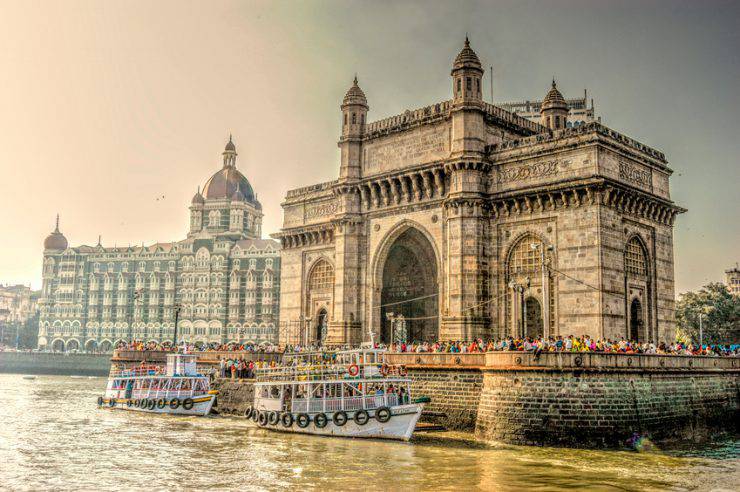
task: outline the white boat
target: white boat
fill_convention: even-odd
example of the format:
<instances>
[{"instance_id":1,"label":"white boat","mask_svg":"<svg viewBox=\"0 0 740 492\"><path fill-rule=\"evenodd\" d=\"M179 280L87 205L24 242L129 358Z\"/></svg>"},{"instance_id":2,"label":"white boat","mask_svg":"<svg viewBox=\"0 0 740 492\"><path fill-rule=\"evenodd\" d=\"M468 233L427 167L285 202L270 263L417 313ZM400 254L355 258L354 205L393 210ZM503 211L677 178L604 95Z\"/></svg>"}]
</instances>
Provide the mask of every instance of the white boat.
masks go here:
<instances>
[{"instance_id":1,"label":"white boat","mask_svg":"<svg viewBox=\"0 0 740 492\"><path fill-rule=\"evenodd\" d=\"M214 403L218 392L210 389L210 381L208 377L197 372L196 355L186 354L168 354L166 368L144 364L135 368L111 371L106 390L105 395L98 398L98 406L106 408L165 414L204 416L209 414Z\"/></svg>"},{"instance_id":2,"label":"white boat","mask_svg":"<svg viewBox=\"0 0 740 492\"><path fill-rule=\"evenodd\" d=\"M359 349L334 353L314 353L285 356L282 366L257 370L253 404L244 414L263 428L279 431L332 436L410 440L428 398L411 399L411 382L402 366L389 366L384 362L385 351L377 349Z\"/></svg>"}]
</instances>

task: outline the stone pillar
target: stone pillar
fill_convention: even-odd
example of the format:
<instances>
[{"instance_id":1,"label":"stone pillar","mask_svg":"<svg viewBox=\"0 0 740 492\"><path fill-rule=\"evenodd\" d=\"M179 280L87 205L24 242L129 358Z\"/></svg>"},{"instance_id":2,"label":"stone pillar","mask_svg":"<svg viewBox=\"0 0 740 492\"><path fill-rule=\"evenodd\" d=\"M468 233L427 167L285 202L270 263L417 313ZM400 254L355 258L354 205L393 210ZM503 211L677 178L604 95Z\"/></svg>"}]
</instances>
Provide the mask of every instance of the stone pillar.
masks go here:
<instances>
[{"instance_id":1,"label":"stone pillar","mask_svg":"<svg viewBox=\"0 0 740 492\"><path fill-rule=\"evenodd\" d=\"M357 213L347 214L335 221L334 244L335 248L334 297L333 315L329 322L327 337L325 341L327 345L359 344L362 340L362 335L360 319L361 307L361 284L363 261L362 248L364 240L364 229L363 222ZM360 206L360 195L356 188L346 187L339 192L339 198L343 203L342 210L357 212Z\"/></svg>"},{"instance_id":2,"label":"stone pillar","mask_svg":"<svg viewBox=\"0 0 740 492\"><path fill-rule=\"evenodd\" d=\"M483 200L449 200L446 204L447 226L446 240L448 252L446 265L448 284L446 304L440 329L440 338L454 340L459 339L468 340L478 337L485 337L489 336L490 318L487 314L490 306L482 303L489 300L488 277L489 268L485 251L487 239L489 235Z\"/></svg>"}]
</instances>

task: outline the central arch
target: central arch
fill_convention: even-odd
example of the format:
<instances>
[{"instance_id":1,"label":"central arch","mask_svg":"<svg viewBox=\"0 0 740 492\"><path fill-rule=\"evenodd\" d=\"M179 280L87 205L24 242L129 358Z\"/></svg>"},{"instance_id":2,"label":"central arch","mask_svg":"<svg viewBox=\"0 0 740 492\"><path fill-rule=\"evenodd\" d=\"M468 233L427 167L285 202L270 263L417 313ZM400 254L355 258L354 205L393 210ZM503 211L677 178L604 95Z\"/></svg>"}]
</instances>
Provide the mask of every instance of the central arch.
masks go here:
<instances>
[{"instance_id":1,"label":"central arch","mask_svg":"<svg viewBox=\"0 0 740 492\"><path fill-rule=\"evenodd\" d=\"M439 291L437 257L432 243L421 231L414 227L407 227L388 245L386 257L380 266L381 277L380 282L381 291L380 298L380 338L383 343L394 341L433 341L439 338L438 299ZM394 317L403 316L404 320L392 327L389 316L392 312Z\"/></svg>"}]
</instances>

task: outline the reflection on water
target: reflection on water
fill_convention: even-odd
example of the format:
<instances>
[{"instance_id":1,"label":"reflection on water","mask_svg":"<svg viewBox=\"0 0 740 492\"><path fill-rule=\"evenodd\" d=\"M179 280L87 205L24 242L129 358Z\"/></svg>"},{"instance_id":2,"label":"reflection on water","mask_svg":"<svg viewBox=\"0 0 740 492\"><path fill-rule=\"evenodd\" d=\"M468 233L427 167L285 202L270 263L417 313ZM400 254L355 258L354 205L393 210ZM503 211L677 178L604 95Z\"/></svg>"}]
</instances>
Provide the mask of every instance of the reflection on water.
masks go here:
<instances>
[{"instance_id":1,"label":"reflection on water","mask_svg":"<svg viewBox=\"0 0 740 492\"><path fill-rule=\"evenodd\" d=\"M645 490L658 488L734 490L740 480L740 440L727 439L704 448L650 453L519 447L489 447L470 441L465 434L428 434L408 443L341 439L272 433L255 428L243 419L155 416L96 408L95 401L104 388L105 380L44 376L32 381L17 375L0 375L0 489L125 489L142 488L235 489L441 489L571 489L575 488Z\"/></svg>"}]
</instances>

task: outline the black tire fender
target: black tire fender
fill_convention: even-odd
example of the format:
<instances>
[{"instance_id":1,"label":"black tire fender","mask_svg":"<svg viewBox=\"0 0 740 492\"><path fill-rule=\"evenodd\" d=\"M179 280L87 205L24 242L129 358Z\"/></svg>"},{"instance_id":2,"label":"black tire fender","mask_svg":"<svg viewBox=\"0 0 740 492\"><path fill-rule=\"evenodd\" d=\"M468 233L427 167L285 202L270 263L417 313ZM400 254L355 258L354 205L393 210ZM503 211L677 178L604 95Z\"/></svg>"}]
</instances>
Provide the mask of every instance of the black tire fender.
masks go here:
<instances>
[{"instance_id":1,"label":"black tire fender","mask_svg":"<svg viewBox=\"0 0 740 492\"><path fill-rule=\"evenodd\" d=\"M181 404L179 398L174 398L170 400L169 405L171 409L177 409Z\"/></svg>"},{"instance_id":2,"label":"black tire fender","mask_svg":"<svg viewBox=\"0 0 740 492\"><path fill-rule=\"evenodd\" d=\"M332 420L335 425L339 427L340 427L344 426L347 422L348 421L348 417L346 412L341 410L333 414Z\"/></svg>"},{"instance_id":3,"label":"black tire fender","mask_svg":"<svg viewBox=\"0 0 740 492\"><path fill-rule=\"evenodd\" d=\"M309 414L301 413L297 415L296 421L298 426L302 428L306 428L309 424L310 422L310 418Z\"/></svg>"},{"instance_id":4,"label":"black tire fender","mask_svg":"<svg viewBox=\"0 0 740 492\"><path fill-rule=\"evenodd\" d=\"M101 396L99 396L97 400L98 406L102 406L103 404L103 397Z\"/></svg>"},{"instance_id":5,"label":"black tire fender","mask_svg":"<svg viewBox=\"0 0 740 492\"><path fill-rule=\"evenodd\" d=\"M249 405L245 411L244 415L247 419L251 418L254 410L253 407L250 406Z\"/></svg>"},{"instance_id":6,"label":"black tire fender","mask_svg":"<svg viewBox=\"0 0 740 492\"><path fill-rule=\"evenodd\" d=\"M278 412L274 411L268 413L268 423L271 425L277 425L280 421L280 416Z\"/></svg>"},{"instance_id":7,"label":"black tire fender","mask_svg":"<svg viewBox=\"0 0 740 492\"><path fill-rule=\"evenodd\" d=\"M368 422L370 417L369 416L368 412L365 410L357 410L354 415L354 419L355 421L358 425L363 426Z\"/></svg>"},{"instance_id":8,"label":"black tire fender","mask_svg":"<svg viewBox=\"0 0 740 492\"><path fill-rule=\"evenodd\" d=\"M268 421L268 417L267 412L260 412L258 418L258 422L260 426L264 426L267 425Z\"/></svg>"},{"instance_id":9,"label":"black tire fender","mask_svg":"<svg viewBox=\"0 0 740 492\"><path fill-rule=\"evenodd\" d=\"M314 416L314 425L318 428L323 428L327 425L328 421L327 415L323 413L319 413Z\"/></svg>"},{"instance_id":10,"label":"black tire fender","mask_svg":"<svg viewBox=\"0 0 740 492\"><path fill-rule=\"evenodd\" d=\"M193 408L194 404L194 402L192 398L187 398L183 401L182 405L185 410L189 410Z\"/></svg>"},{"instance_id":11,"label":"black tire fender","mask_svg":"<svg viewBox=\"0 0 740 492\"><path fill-rule=\"evenodd\" d=\"M294 421L294 416L290 413L283 413L281 417L281 422L283 426L284 427L289 428L293 425Z\"/></svg>"},{"instance_id":12,"label":"black tire fender","mask_svg":"<svg viewBox=\"0 0 740 492\"><path fill-rule=\"evenodd\" d=\"M150 410L156 409L155 408L157 404L156 400L152 399L148 399L147 402L147 408Z\"/></svg>"},{"instance_id":13,"label":"black tire fender","mask_svg":"<svg viewBox=\"0 0 740 492\"><path fill-rule=\"evenodd\" d=\"M162 409L168 404L164 398L160 398L157 402L157 408Z\"/></svg>"},{"instance_id":14,"label":"black tire fender","mask_svg":"<svg viewBox=\"0 0 740 492\"><path fill-rule=\"evenodd\" d=\"M375 417L379 422L384 423L389 421L391 417L392 416L391 411L388 407L379 407L375 412Z\"/></svg>"}]
</instances>

